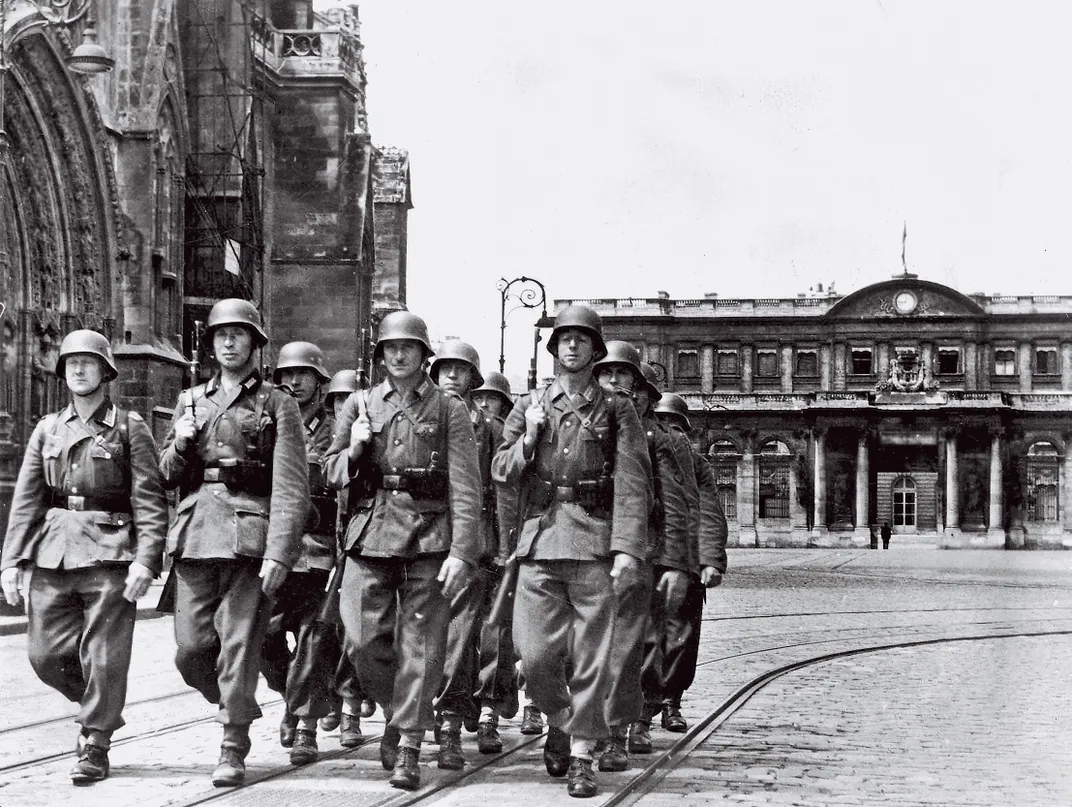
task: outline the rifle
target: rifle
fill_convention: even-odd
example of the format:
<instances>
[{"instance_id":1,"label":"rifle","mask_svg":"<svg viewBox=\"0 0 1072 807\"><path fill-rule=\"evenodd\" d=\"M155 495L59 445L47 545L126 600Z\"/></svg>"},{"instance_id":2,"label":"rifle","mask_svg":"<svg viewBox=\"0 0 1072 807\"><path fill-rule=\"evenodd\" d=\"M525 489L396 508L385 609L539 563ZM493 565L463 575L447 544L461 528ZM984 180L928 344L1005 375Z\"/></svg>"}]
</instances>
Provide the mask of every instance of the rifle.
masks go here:
<instances>
[{"instance_id":1,"label":"rifle","mask_svg":"<svg viewBox=\"0 0 1072 807\"><path fill-rule=\"evenodd\" d=\"M188 364L189 377L190 383L188 389L192 389L200 383L201 359L203 348L202 338L203 334L203 322L195 319L194 326L192 352ZM164 583L156 609L160 613L174 614L176 609L176 598L177 578L175 572L174 565L168 573ZM186 412L196 417L191 393L184 393L186 402Z\"/></svg>"},{"instance_id":2,"label":"rifle","mask_svg":"<svg viewBox=\"0 0 1072 807\"><path fill-rule=\"evenodd\" d=\"M509 557L504 565L501 579L487 616L487 624L497 627L504 627L513 611L519 569L519 560L515 551Z\"/></svg>"}]
</instances>

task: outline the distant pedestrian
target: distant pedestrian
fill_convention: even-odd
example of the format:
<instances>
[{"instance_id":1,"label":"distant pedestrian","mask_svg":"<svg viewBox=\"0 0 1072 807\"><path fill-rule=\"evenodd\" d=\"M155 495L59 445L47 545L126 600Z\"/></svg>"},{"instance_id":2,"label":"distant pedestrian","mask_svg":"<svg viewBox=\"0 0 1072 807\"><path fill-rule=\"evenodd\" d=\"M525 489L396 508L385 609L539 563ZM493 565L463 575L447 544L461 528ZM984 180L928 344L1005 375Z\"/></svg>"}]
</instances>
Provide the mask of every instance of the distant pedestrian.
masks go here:
<instances>
[{"instance_id":1,"label":"distant pedestrian","mask_svg":"<svg viewBox=\"0 0 1072 807\"><path fill-rule=\"evenodd\" d=\"M880 531L882 543L882 549L888 550L892 532L889 522L888 521L883 523Z\"/></svg>"}]
</instances>

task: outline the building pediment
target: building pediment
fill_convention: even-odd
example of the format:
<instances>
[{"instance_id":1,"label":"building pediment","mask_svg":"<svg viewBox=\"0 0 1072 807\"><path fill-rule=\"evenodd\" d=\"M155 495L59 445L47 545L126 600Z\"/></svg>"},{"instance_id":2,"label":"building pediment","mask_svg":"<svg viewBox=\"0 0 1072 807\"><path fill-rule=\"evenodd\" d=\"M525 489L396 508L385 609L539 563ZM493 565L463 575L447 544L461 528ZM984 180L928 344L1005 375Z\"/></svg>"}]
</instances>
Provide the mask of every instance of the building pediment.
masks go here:
<instances>
[{"instance_id":1,"label":"building pediment","mask_svg":"<svg viewBox=\"0 0 1072 807\"><path fill-rule=\"evenodd\" d=\"M825 314L825 318L844 319L900 318L927 317L974 317L983 315L984 311L978 303L952 288L933 282L920 280L911 274L861 289L839 300Z\"/></svg>"}]
</instances>

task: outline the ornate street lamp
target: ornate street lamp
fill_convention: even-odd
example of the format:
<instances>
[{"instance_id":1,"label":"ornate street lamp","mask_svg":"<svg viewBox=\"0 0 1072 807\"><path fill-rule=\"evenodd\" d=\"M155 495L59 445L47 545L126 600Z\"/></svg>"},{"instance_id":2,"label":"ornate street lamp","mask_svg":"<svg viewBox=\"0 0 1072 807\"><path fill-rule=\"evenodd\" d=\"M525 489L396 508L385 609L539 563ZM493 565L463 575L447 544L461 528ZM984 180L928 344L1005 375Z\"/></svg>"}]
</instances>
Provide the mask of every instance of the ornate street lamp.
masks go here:
<instances>
[{"instance_id":1,"label":"ornate street lamp","mask_svg":"<svg viewBox=\"0 0 1072 807\"><path fill-rule=\"evenodd\" d=\"M535 389L538 353L538 346L541 339L539 328L553 326L553 321L548 316L546 306L546 291L544 285L534 278L523 276L510 280L501 278L497 285L501 298L500 337L499 371L505 372L505 331L508 314L519 308L535 309L541 308L541 315L535 326L533 355L530 364L528 380L528 389ZM515 301L515 305L507 310L508 301Z\"/></svg>"}]
</instances>

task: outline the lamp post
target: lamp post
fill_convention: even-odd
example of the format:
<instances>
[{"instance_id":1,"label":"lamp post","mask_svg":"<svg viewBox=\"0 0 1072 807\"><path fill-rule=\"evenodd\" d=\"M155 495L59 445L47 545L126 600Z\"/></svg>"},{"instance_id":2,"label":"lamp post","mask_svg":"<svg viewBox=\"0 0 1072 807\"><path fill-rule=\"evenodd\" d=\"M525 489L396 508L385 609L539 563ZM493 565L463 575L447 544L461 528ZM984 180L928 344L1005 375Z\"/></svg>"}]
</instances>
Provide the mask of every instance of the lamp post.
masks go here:
<instances>
[{"instance_id":1,"label":"lamp post","mask_svg":"<svg viewBox=\"0 0 1072 807\"><path fill-rule=\"evenodd\" d=\"M528 389L534 389L536 385L536 367L538 356L538 346L541 339L539 328L546 327L549 320L546 307L546 291L544 285L534 278L522 276L511 280L501 278L497 285L501 298L500 337L499 371L505 373L505 329L508 315L519 308L535 309L541 307L541 315L535 326L533 355L530 364L528 380ZM507 310L508 301L515 301L515 305Z\"/></svg>"}]
</instances>

